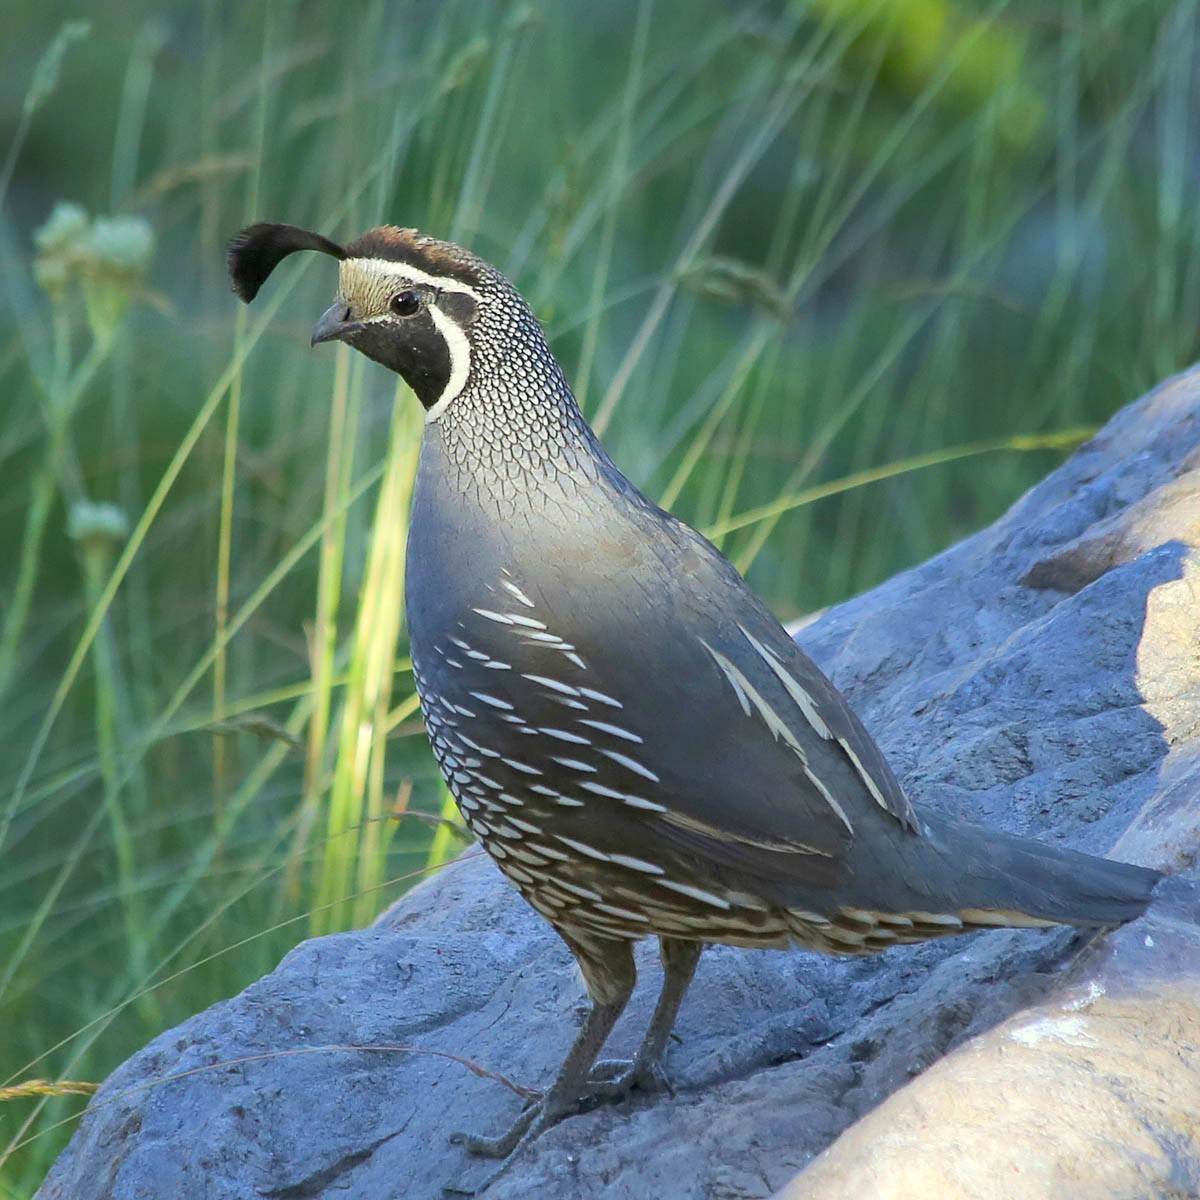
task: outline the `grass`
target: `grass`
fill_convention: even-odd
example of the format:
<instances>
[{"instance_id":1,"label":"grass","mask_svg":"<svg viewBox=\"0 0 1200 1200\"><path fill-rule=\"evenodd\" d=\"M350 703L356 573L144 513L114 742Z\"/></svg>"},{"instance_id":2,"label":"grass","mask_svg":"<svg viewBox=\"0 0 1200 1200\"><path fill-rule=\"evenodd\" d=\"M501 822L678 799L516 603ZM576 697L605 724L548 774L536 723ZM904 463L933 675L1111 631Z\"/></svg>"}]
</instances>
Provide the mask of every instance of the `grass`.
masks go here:
<instances>
[{"instance_id":1,"label":"grass","mask_svg":"<svg viewBox=\"0 0 1200 1200\"><path fill-rule=\"evenodd\" d=\"M714 537L785 619L836 601L926 557L993 518L1122 404L1194 357L1200 320L1200 208L1194 201L1196 4L1182 0L1008 2L623 0L572 5L368 0L349 17L301 0L94 6L89 24L56 25L47 5L9 5L0 118L0 736L0 1197L30 1197L71 1129L85 1088L156 1034L268 971L300 936L359 925L466 843L422 739L409 670L401 599L407 512L421 413L402 387L347 351L309 355L305 336L334 286L326 262L289 260L252 310L238 309L221 277L224 238L251 218L290 220L346 237L388 219L466 241L513 276L539 312L584 405L628 475Z\"/></svg>"}]
</instances>

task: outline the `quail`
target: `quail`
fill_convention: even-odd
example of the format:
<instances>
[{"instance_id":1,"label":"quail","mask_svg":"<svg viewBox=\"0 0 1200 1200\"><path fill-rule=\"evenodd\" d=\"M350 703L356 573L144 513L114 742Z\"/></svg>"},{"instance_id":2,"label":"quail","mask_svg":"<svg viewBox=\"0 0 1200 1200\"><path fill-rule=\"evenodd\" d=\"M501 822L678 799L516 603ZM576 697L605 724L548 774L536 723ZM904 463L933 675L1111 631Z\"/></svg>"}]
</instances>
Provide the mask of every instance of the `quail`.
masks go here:
<instances>
[{"instance_id":1,"label":"quail","mask_svg":"<svg viewBox=\"0 0 1200 1200\"><path fill-rule=\"evenodd\" d=\"M280 260L301 248L320 251L340 261L337 299L315 324L311 344L339 340L402 376L426 411L412 510L405 595L414 673L431 746L465 821L507 878L558 933L578 962L592 1006L550 1089L499 1137L463 1136L469 1150L501 1158L591 1097L612 1098L657 1084L666 1040L706 942L855 954L991 927L1116 926L1142 913L1160 876L1156 871L1049 846L914 808L858 716L713 545L645 497L616 467L588 426L529 306L500 272L457 245L402 228L379 227L344 245L296 226L263 223L235 235L227 259L235 292L249 303ZM597 1055L635 987L634 943L658 937L665 978L648 1030L632 1064L596 1064Z\"/></svg>"}]
</instances>

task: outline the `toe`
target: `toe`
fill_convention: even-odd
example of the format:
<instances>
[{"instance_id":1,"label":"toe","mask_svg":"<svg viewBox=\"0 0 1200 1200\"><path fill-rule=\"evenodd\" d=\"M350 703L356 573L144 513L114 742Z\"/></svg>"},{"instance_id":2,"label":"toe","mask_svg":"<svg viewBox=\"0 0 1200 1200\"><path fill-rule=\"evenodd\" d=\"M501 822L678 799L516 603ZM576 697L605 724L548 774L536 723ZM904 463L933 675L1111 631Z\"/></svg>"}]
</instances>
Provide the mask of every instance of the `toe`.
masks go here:
<instances>
[{"instance_id":1,"label":"toe","mask_svg":"<svg viewBox=\"0 0 1200 1200\"><path fill-rule=\"evenodd\" d=\"M450 1143L462 1145L469 1153L479 1156L493 1158L504 1158L511 1154L526 1133L543 1112L544 1105L541 1100L528 1106L508 1129L500 1135L490 1137L474 1133L459 1131L450 1134Z\"/></svg>"}]
</instances>

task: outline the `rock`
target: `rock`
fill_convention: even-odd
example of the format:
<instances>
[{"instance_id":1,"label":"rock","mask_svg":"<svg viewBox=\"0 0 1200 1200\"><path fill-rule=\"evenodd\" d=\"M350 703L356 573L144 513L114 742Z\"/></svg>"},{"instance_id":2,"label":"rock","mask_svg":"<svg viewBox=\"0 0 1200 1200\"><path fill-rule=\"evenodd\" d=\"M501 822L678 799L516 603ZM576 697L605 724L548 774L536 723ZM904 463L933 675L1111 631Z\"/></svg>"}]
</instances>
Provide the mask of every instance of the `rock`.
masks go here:
<instances>
[{"instance_id":1,"label":"rock","mask_svg":"<svg viewBox=\"0 0 1200 1200\"><path fill-rule=\"evenodd\" d=\"M986 933L855 961L719 947L705 953L667 1058L675 1096L632 1100L562 1121L485 1190L490 1200L526 1197L698 1200L787 1197L1169 1197L1200 1190L1200 933L1193 890L1172 881L1144 919L1092 943L1073 931ZM807 625L798 635L864 715L917 802L1088 850L1190 874L1200 828L1200 372L1172 380L1130 407L989 529ZM552 1077L586 1001L568 953L478 853L471 853L405 897L368 929L302 943L266 978L155 1040L110 1076L38 1194L45 1200L134 1200L142 1197L423 1200L479 1185L495 1168L446 1143L453 1128L499 1129L522 1104L510 1085L540 1087ZM609 1047L628 1053L648 1018L660 974L650 945L639 958L643 982Z\"/></svg>"},{"instance_id":2,"label":"rock","mask_svg":"<svg viewBox=\"0 0 1200 1200\"><path fill-rule=\"evenodd\" d=\"M1200 1006L1200 931L1194 894L1177 906L1161 902L1143 919L1096 943L1052 997L965 1043L848 1129L778 1196L778 1200L840 1200L847 1196L868 1196L880 1200L926 1200L930 1197L1018 1200L1188 1197L1200 1194Z\"/></svg>"}]
</instances>

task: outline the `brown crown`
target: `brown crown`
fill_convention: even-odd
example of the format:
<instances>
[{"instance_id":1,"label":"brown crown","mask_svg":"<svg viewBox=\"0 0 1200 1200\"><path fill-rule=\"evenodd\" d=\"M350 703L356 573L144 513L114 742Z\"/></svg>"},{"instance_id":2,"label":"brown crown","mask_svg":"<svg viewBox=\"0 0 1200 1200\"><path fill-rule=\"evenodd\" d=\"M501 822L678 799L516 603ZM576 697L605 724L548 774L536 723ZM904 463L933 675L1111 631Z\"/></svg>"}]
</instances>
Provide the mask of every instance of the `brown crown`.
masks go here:
<instances>
[{"instance_id":1,"label":"brown crown","mask_svg":"<svg viewBox=\"0 0 1200 1200\"><path fill-rule=\"evenodd\" d=\"M346 257L381 258L409 264L431 274L451 277L469 285L478 284L493 273L485 262L472 253L455 244L428 236L415 229L392 226L381 226L365 233L346 246Z\"/></svg>"}]
</instances>

